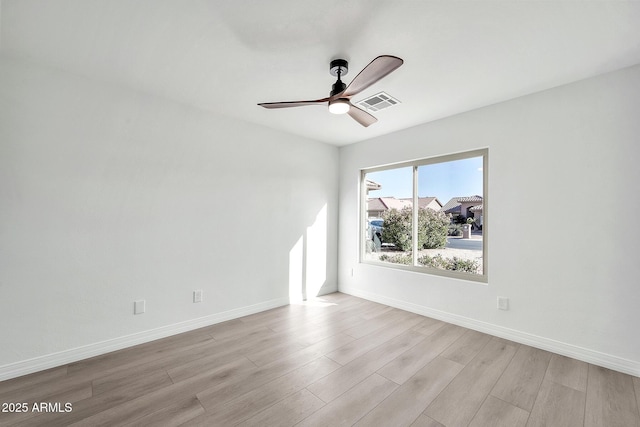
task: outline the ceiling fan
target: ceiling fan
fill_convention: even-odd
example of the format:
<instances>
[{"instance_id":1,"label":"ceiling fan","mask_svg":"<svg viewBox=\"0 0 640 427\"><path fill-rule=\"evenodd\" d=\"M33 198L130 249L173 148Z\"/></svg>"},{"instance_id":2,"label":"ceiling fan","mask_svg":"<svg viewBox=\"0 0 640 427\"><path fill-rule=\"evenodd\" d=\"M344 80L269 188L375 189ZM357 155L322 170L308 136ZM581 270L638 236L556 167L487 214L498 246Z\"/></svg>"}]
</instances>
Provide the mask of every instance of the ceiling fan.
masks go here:
<instances>
[{"instance_id":1,"label":"ceiling fan","mask_svg":"<svg viewBox=\"0 0 640 427\"><path fill-rule=\"evenodd\" d=\"M403 59L388 55L383 55L377 57L366 66L352 81L347 87L340 79L348 73L348 61L341 59L336 59L330 62L330 74L338 78L332 87L329 97L315 100L262 103L257 104L265 108L272 109L327 104L330 112L336 114L342 114L346 113L363 126L367 127L377 121L373 115L355 106L350 102L351 98L380 80L398 68L403 64Z\"/></svg>"}]
</instances>

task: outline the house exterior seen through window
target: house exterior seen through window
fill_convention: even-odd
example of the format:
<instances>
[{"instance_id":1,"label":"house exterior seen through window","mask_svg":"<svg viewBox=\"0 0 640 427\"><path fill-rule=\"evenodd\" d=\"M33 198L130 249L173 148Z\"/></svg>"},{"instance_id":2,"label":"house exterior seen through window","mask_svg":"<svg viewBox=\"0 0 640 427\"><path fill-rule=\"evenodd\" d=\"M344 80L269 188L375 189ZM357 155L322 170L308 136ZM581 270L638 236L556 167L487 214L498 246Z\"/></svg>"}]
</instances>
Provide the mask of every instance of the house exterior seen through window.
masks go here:
<instances>
[{"instance_id":1,"label":"house exterior seen through window","mask_svg":"<svg viewBox=\"0 0 640 427\"><path fill-rule=\"evenodd\" d=\"M487 181L488 149L471 151L388 166L369 168L361 171L361 218L360 222L361 262L482 282L487 282Z\"/></svg>"}]
</instances>

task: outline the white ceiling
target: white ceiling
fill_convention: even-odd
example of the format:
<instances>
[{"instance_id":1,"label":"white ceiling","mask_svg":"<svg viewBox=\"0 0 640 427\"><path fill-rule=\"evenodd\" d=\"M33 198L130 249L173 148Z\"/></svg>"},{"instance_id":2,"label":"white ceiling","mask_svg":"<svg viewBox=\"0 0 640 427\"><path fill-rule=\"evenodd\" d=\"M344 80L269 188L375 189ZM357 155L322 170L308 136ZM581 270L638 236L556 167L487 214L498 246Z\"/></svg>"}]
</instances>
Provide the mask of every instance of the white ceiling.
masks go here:
<instances>
[{"instance_id":1,"label":"white ceiling","mask_svg":"<svg viewBox=\"0 0 640 427\"><path fill-rule=\"evenodd\" d=\"M0 53L26 59L287 132L337 145L344 145L588 77L640 63L640 1L528 1L304 0L2 0L0 7ZM314 99L327 96L335 79L328 72L330 59L345 58L351 65L346 84L375 57L382 54L397 55L406 61L402 67L352 100L356 101L383 90L402 101L400 105L374 114L380 121L365 129L347 116L333 116L322 106L274 110L262 109L256 103Z\"/></svg>"}]
</instances>

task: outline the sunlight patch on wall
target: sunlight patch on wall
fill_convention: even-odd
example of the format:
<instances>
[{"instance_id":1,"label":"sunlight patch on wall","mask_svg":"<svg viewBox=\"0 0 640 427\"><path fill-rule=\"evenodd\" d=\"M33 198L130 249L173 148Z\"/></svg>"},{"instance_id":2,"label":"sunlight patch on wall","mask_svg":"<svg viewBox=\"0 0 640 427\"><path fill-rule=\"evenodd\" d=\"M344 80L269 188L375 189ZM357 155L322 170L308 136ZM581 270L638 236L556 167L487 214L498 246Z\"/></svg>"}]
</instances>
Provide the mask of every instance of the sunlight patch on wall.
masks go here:
<instances>
[{"instance_id":1,"label":"sunlight patch on wall","mask_svg":"<svg viewBox=\"0 0 640 427\"><path fill-rule=\"evenodd\" d=\"M289 252L289 298L291 304L312 299L316 297L327 280L327 207L326 203L318 213L312 225L307 228L305 234L300 237Z\"/></svg>"},{"instance_id":2,"label":"sunlight patch on wall","mask_svg":"<svg viewBox=\"0 0 640 427\"><path fill-rule=\"evenodd\" d=\"M289 299L290 303L297 303L303 301L303 279L304 275L303 271L304 261L304 239L302 235L290 251L289 256Z\"/></svg>"},{"instance_id":3,"label":"sunlight patch on wall","mask_svg":"<svg viewBox=\"0 0 640 427\"><path fill-rule=\"evenodd\" d=\"M326 203L317 215L313 224L307 228L306 251L306 292L305 294L308 299L316 297L326 280L327 258L327 207Z\"/></svg>"}]
</instances>

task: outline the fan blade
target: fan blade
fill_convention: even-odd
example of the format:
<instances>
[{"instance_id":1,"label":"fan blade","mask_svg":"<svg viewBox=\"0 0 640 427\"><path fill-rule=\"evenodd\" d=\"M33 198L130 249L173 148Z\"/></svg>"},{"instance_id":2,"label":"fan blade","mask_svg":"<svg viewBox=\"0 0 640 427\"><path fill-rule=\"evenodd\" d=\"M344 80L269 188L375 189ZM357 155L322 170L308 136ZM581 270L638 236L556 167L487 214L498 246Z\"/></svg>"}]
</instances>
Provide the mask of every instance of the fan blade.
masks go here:
<instances>
[{"instance_id":1,"label":"fan blade","mask_svg":"<svg viewBox=\"0 0 640 427\"><path fill-rule=\"evenodd\" d=\"M352 81L346 89L340 96L348 98L359 93L400 67L403 63L402 59L394 56L384 55L376 58L363 69Z\"/></svg>"},{"instance_id":2,"label":"fan blade","mask_svg":"<svg viewBox=\"0 0 640 427\"><path fill-rule=\"evenodd\" d=\"M282 102L262 103L256 104L268 109L286 108L310 105L315 105L325 103L330 100L328 98L324 98L322 99L306 101L298 101Z\"/></svg>"},{"instance_id":3,"label":"fan blade","mask_svg":"<svg viewBox=\"0 0 640 427\"><path fill-rule=\"evenodd\" d=\"M351 104L351 106L348 112L349 116L350 116L364 127L367 127L372 124L377 122L377 118L372 115L364 110Z\"/></svg>"}]
</instances>

